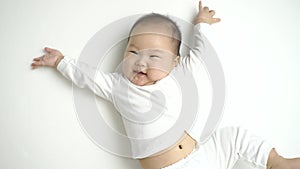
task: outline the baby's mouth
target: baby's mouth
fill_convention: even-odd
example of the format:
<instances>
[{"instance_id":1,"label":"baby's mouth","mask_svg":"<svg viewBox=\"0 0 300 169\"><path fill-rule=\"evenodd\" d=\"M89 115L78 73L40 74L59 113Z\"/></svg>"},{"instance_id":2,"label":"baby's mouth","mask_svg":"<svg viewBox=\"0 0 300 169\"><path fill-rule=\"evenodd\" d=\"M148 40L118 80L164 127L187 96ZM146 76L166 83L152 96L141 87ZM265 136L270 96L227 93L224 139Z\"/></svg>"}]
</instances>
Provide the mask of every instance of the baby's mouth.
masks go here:
<instances>
[{"instance_id":1,"label":"baby's mouth","mask_svg":"<svg viewBox=\"0 0 300 169\"><path fill-rule=\"evenodd\" d=\"M146 75L148 74L142 71L134 71L135 74L140 75Z\"/></svg>"}]
</instances>

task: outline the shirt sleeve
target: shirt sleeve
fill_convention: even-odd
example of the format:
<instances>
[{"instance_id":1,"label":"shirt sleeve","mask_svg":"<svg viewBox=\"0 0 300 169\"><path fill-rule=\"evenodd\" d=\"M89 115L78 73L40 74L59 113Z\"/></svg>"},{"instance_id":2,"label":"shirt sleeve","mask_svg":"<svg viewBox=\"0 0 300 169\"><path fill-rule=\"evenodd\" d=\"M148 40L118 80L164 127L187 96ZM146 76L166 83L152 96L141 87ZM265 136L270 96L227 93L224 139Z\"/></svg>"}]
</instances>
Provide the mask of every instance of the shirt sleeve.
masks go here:
<instances>
[{"instance_id":1,"label":"shirt sleeve","mask_svg":"<svg viewBox=\"0 0 300 169\"><path fill-rule=\"evenodd\" d=\"M197 140L198 143L202 143L203 139L202 137L202 133L206 133L211 131L206 131L206 124L209 119L210 113L213 97L212 95L213 91L211 84L210 78L206 71L205 59L212 57L212 56L216 54L208 40L201 31L201 23L194 25L192 37L192 42L189 50L187 56L181 57L182 65L185 71L186 69L193 74L197 88L199 97L198 111L197 117L195 119L193 126L190 130L189 133L193 138ZM208 137L204 138L205 139Z\"/></svg>"},{"instance_id":2,"label":"shirt sleeve","mask_svg":"<svg viewBox=\"0 0 300 169\"><path fill-rule=\"evenodd\" d=\"M105 73L96 69L95 67L91 67L87 64L83 62L77 62L76 60L66 56L58 63L57 70L65 77L70 80L77 86L80 88L87 88L89 89L97 95L107 100L112 101L112 87L116 77L116 74L110 73Z\"/></svg>"},{"instance_id":3,"label":"shirt sleeve","mask_svg":"<svg viewBox=\"0 0 300 169\"><path fill-rule=\"evenodd\" d=\"M193 33L192 46L187 56L180 58L182 59L181 61L186 68L192 72L194 72L199 69L200 64L204 64L201 62L203 62L201 58L202 57L205 55L205 50L206 42L207 42L200 29L201 28L201 24L199 23L194 26Z\"/></svg>"}]
</instances>

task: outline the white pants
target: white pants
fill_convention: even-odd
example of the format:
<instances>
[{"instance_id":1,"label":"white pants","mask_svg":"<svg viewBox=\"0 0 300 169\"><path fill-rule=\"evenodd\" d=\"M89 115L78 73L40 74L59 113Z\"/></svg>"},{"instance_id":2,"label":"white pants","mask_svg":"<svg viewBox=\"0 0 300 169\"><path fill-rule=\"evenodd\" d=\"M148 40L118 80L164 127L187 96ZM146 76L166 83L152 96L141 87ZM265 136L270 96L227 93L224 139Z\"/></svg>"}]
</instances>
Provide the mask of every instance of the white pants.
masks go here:
<instances>
[{"instance_id":1,"label":"white pants","mask_svg":"<svg viewBox=\"0 0 300 169\"><path fill-rule=\"evenodd\" d=\"M269 144L260 138L254 135L248 131L241 128L233 127L228 127L219 130L214 133L208 141L198 147L200 148L195 148L193 152L184 159L162 169L229 169L233 167L237 161L241 158L250 162L255 166L266 167L267 160L270 152L273 147Z\"/></svg>"}]
</instances>

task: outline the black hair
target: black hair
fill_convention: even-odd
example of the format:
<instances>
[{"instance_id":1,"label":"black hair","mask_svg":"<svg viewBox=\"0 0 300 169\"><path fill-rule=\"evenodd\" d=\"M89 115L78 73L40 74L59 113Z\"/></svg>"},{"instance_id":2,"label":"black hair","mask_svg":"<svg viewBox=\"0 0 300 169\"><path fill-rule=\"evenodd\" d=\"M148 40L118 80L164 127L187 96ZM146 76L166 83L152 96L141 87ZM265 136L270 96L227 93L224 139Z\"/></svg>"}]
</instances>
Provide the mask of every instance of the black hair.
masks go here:
<instances>
[{"instance_id":1,"label":"black hair","mask_svg":"<svg viewBox=\"0 0 300 169\"><path fill-rule=\"evenodd\" d=\"M129 39L131 34L135 27L141 23L150 22L152 22L156 24L166 24L166 26L169 26L172 30L172 39L176 41L177 42L176 47L177 47L177 51L176 51L178 56L180 56L180 52L181 40L182 37L181 32L177 24L171 19L167 16L155 13L151 13L146 15L145 15L141 17L135 22L131 28L130 33L129 31L129 36L128 41Z\"/></svg>"}]
</instances>

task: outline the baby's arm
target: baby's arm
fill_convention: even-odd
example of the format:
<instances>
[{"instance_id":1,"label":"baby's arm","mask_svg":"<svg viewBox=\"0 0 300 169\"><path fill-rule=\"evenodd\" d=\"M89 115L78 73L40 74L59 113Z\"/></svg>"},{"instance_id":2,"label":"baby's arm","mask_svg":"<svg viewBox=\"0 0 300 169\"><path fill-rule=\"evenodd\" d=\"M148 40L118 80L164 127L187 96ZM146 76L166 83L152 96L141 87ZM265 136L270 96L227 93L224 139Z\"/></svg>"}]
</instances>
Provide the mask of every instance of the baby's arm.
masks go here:
<instances>
[{"instance_id":1,"label":"baby's arm","mask_svg":"<svg viewBox=\"0 0 300 169\"><path fill-rule=\"evenodd\" d=\"M187 68L193 72L198 70L199 66L199 64L202 64L202 59L200 58L207 57L211 57L212 55L216 55L215 50L214 52L213 48L208 41L204 36L200 29L202 24L213 24L218 22L221 20L218 18L214 18L215 12L214 10L209 10L209 8L207 7L202 7L202 3L203 2L199 1L199 11L194 20L193 41L193 46L190 50L188 56L189 57L182 57L182 61L184 65L185 64Z\"/></svg>"},{"instance_id":2,"label":"baby's arm","mask_svg":"<svg viewBox=\"0 0 300 169\"><path fill-rule=\"evenodd\" d=\"M81 88L87 87L97 95L107 100L111 101L111 92L114 80L117 74L105 73L101 71L96 71L96 67L92 67L85 63L81 62L77 62L73 59L66 57L59 51L55 49L47 48L46 46L45 50L46 54L40 57L34 58L33 61L34 61L31 65L33 69L37 68L41 66L47 66L55 68L63 75L68 79L72 81L75 85Z\"/></svg>"}]
</instances>

